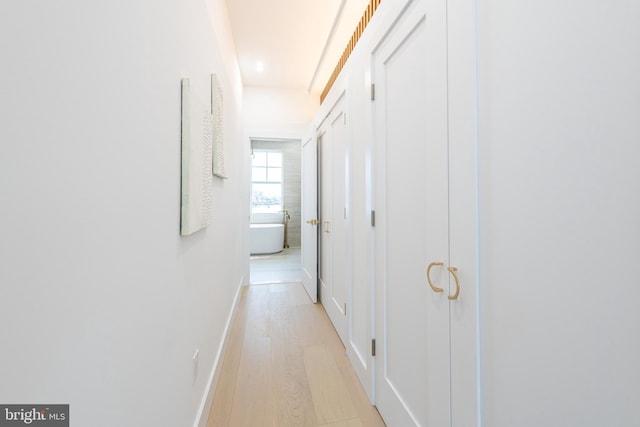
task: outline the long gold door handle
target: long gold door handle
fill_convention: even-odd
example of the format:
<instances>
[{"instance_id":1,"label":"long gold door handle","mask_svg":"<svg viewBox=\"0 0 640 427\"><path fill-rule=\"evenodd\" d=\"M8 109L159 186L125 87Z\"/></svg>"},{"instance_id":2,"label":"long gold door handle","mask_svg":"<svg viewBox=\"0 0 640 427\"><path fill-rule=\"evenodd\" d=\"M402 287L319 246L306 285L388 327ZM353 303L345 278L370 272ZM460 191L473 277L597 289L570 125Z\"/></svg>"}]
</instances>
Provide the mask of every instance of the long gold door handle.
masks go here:
<instances>
[{"instance_id":1,"label":"long gold door handle","mask_svg":"<svg viewBox=\"0 0 640 427\"><path fill-rule=\"evenodd\" d=\"M313 225L317 225L321 222L319 220L315 219L310 219L312 220L307 220L306 223Z\"/></svg>"},{"instance_id":2,"label":"long gold door handle","mask_svg":"<svg viewBox=\"0 0 640 427\"><path fill-rule=\"evenodd\" d=\"M428 266L426 274L428 283L434 292L442 292L443 288L436 287L432 282L430 276L430 271L432 267L437 266L442 266L444 262L433 262L428 265Z\"/></svg>"},{"instance_id":3,"label":"long gold door handle","mask_svg":"<svg viewBox=\"0 0 640 427\"><path fill-rule=\"evenodd\" d=\"M448 267L448 271L453 275L455 282L456 286L456 290L454 294L453 295L449 295L448 298L450 300L456 300L458 297L460 292L460 288L459 281L457 273L457 268L455 267Z\"/></svg>"}]
</instances>

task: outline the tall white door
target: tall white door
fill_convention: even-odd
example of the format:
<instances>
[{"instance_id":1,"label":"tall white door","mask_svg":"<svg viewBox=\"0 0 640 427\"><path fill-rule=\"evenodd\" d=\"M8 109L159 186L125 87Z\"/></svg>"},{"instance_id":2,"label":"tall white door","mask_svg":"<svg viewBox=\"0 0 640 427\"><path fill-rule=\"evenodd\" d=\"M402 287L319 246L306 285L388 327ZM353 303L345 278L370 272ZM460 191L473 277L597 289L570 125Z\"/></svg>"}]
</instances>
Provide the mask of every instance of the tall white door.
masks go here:
<instances>
[{"instance_id":1,"label":"tall white door","mask_svg":"<svg viewBox=\"0 0 640 427\"><path fill-rule=\"evenodd\" d=\"M312 301L317 303L318 261L318 226L319 222L318 218L317 199L317 142L315 137L311 137L303 144L302 151L302 219L303 217L301 242L302 280L304 286Z\"/></svg>"},{"instance_id":2,"label":"tall white door","mask_svg":"<svg viewBox=\"0 0 640 427\"><path fill-rule=\"evenodd\" d=\"M481 304L483 425L495 427L640 426L640 182L640 58L638 54L640 2L520 1L505 2L485 0L478 2L478 30L480 197Z\"/></svg>"},{"instance_id":3,"label":"tall white door","mask_svg":"<svg viewBox=\"0 0 640 427\"><path fill-rule=\"evenodd\" d=\"M339 99L321 128L321 134L319 138L320 202L320 265L319 269L320 299L337 332L344 343L348 341L347 306L347 291L350 284L348 244L347 209L348 157L347 153L348 139L343 98Z\"/></svg>"},{"instance_id":4,"label":"tall white door","mask_svg":"<svg viewBox=\"0 0 640 427\"><path fill-rule=\"evenodd\" d=\"M332 210L331 187L332 160L331 155L331 142L330 133L325 130L320 132L317 139L318 147L318 194L319 211L318 254L318 296L323 306L326 306L326 302L330 297L330 288L332 285L332 245L330 223Z\"/></svg>"},{"instance_id":5,"label":"tall white door","mask_svg":"<svg viewBox=\"0 0 640 427\"><path fill-rule=\"evenodd\" d=\"M375 120L376 302L376 406L389 426L422 426L441 427L450 425L450 300L446 297L455 292L455 285L449 270L448 179L446 1L430 2L428 9L421 0L412 2L373 55L373 67L376 98L374 102ZM427 270L430 265L430 278L434 287L443 289L436 293L428 283Z\"/></svg>"}]
</instances>

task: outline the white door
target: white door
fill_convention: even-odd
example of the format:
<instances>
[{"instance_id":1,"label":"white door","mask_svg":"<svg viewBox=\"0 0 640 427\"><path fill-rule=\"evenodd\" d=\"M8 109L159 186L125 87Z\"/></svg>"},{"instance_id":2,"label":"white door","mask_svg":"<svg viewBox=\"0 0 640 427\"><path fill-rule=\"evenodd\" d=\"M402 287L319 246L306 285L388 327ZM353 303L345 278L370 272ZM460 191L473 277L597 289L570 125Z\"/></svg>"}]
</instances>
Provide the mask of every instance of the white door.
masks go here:
<instances>
[{"instance_id":1,"label":"white door","mask_svg":"<svg viewBox=\"0 0 640 427\"><path fill-rule=\"evenodd\" d=\"M303 221L302 226L301 247L302 269L302 282L312 301L317 303L318 261L318 224L317 193L317 142L315 137L311 137L303 144L302 151L302 215Z\"/></svg>"},{"instance_id":2,"label":"white door","mask_svg":"<svg viewBox=\"0 0 640 427\"><path fill-rule=\"evenodd\" d=\"M321 208L320 269L320 298L323 305L338 334L344 343L348 341L347 308L347 291L350 283L348 246L347 207L348 158L347 154L348 140L343 98L339 99L321 128L321 135L319 139L320 165L320 202Z\"/></svg>"},{"instance_id":3,"label":"white door","mask_svg":"<svg viewBox=\"0 0 640 427\"><path fill-rule=\"evenodd\" d=\"M535 2L524 1L506 2L478 1L479 148L480 162L479 190L480 212L482 376L483 425L495 427L640 426L640 143L640 57L637 50L640 37L640 2Z\"/></svg>"},{"instance_id":4,"label":"white door","mask_svg":"<svg viewBox=\"0 0 640 427\"><path fill-rule=\"evenodd\" d=\"M421 1L413 1L372 56L376 98L374 102L375 117L376 303L376 406L389 426L420 426L441 427L450 425L450 318L450 303L447 296L455 292L455 284L449 271L448 200L446 1L431 2L428 8ZM428 265L433 286L444 290L435 293L427 282Z\"/></svg>"},{"instance_id":5,"label":"white door","mask_svg":"<svg viewBox=\"0 0 640 427\"><path fill-rule=\"evenodd\" d=\"M341 104L340 109L331 116L332 150L332 192L331 221L328 227L331 234L333 266L331 285L329 294L330 298L324 301L327 312L344 343L348 343L347 310L347 290L350 284L349 265L347 214L348 154L347 155L348 142L346 122L346 116Z\"/></svg>"},{"instance_id":6,"label":"white door","mask_svg":"<svg viewBox=\"0 0 640 427\"><path fill-rule=\"evenodd\" d=\"M318 148L318 195L320 228L318 234L319 245L318 252L318 270L319 298L323 305L326 305L326 299L328 299L330 294L329 288L331 285L332 267L330 221L331 217L331 142L330 135L325 131L321 131L318 136L317 140Z\"/></svg>"}]
</instances>

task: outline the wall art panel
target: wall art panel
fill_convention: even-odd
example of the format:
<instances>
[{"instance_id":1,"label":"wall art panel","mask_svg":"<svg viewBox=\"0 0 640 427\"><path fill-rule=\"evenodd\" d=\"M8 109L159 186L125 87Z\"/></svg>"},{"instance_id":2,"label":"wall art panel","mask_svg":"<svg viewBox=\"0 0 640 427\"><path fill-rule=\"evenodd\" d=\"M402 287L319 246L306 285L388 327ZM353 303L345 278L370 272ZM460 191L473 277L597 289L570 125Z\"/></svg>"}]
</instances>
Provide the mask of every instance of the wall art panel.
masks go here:
<instances>
[{"instance_id":1,"label":"wall art panel","mask_svg":"<svg viewBox=\"0 0 640 427\"><path fill-rule=\"evenodd\" d=\"M211 74L211 109L213 120L213 174L222 178L226 178L224 156L223 111L223 94L221 86L217 78L216 74Z\"/></svg>"},{"instance_id":2,"label":"wall art panel","mask_svg":"<svg viewBox=\"0 0 640 427\"><path fill-rule=\"evenodd\" d=\"M182 112L181 137L182 141L181 154L181 235L188 235L208 226L212 220L213 189L212 172L213 119L206 105L191 88L190 79L182 78Z\"/></svg>"}]
</instances>

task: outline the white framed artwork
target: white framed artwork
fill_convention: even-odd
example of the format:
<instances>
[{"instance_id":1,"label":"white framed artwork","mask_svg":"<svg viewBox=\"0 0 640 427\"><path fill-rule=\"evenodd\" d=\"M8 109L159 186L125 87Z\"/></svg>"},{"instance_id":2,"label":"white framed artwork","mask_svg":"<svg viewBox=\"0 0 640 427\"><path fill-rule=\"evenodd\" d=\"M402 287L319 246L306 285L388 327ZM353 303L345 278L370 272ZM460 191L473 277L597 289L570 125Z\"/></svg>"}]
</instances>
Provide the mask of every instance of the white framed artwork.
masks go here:
<instances>
[{"instance_id":1,"label":"white framed artwork","mask_svg":"<svg viewBox=\"0 0 640 427\"><path fill-rule=\"evenodd\" d=\"M182 109L181 116L181 217L180 232L184 237L208 226L212 222L213 186L212 169L213 119L207 106L192 89L190 79L184 77L181 82L181 104Z\"/></svg>"}]
</instances>

